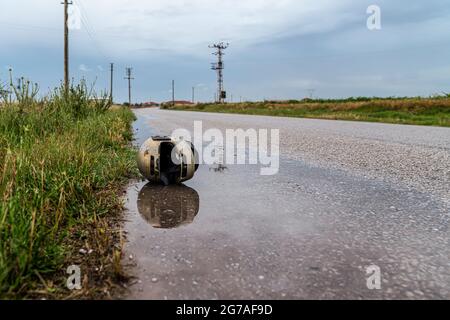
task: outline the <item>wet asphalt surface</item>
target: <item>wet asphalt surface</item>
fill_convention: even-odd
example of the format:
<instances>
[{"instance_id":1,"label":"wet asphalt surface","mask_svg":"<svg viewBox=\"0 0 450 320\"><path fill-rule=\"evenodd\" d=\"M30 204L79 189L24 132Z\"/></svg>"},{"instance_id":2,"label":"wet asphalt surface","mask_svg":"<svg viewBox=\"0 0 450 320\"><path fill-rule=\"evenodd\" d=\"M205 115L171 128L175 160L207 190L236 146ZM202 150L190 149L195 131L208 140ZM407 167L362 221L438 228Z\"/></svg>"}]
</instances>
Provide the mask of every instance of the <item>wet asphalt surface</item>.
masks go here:
<instances>
[{"instance_id":1,"label":"wet asphalt surface","mask_svg":"<svg viewBox=\"0 0 450 320\"><path fill-rule=\"evenodd\" d=\"M174 128L192 128L192 120L203 120L205 124L223 129L236 128L275 127L282 124L281 138L289 139L281 148L280 173L274 176L261 176L258 166L243 165L229 166L226 170L217 171L203 164L193 179L182 186L161 187L142 182L132 185L128 190L125 257L123 264L136 279L130 285L127 299L432 299L450 299L450 247L447 167L444 162L442 174L445 185L430 176L422 176L419 185L398 182L395 171L390 177L381 170L382 178L372 174L369 164L366 174L343 159L338 168L329 160L314 161L309 155L288 146L302 140L296 130L304 130L303 137L313 133L320 139L321 130L331 131L342 140L347 138L345 129L352 133L352 139L362 139L361 149L372 135L378 143L386 143L386 148L418 148L420 152L447 153L450 148L450 129L400 126L377 127L367 123L375 130L358 137L358 130L365 125L359 123L261 117L148 110L136 110L138 118L135 124L137 145L154 134L169 134ZM377 265L381 271L381 290L367 288L367 266ZM398 130L405 138L394 133L388 130ZM440 133L434 139L433 132Z\"/></svg>"}]
</instances>

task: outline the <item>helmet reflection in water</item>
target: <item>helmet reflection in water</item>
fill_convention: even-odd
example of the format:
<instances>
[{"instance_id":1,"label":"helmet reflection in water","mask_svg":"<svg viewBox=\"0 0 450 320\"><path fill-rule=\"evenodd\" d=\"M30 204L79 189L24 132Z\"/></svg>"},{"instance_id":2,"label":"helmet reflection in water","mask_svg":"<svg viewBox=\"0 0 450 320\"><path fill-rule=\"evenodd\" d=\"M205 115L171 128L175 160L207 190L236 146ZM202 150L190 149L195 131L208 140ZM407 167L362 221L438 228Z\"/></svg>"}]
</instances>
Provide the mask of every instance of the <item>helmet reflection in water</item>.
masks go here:
<instances>
[{"instance_id":1,"label":"helmet reflection in water","mask_svg":"<svg viewBox=\"0 0 450 320\"><path fill-rule=\"evenodd\" d=\"M140 191L138 198L138 210L142 217L151 225L155 228L159 228L168 229L175 228L192 223L199 212L199 205L200 201L198 193L194 190L183 185L169 185L171 186L156 185L149 183Z\"/></svg>"}]
</instances>

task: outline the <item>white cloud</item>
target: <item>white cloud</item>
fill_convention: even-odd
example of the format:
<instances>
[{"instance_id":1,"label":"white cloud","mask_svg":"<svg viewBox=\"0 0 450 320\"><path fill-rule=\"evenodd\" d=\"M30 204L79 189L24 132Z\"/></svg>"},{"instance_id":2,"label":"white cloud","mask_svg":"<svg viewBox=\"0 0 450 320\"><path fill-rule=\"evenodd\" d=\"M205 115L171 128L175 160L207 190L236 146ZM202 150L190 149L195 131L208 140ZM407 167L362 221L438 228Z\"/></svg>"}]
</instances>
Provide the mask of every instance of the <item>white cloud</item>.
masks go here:
<instances>
[{"instance_id":1,"label":"white cloud","mask_svg":"<svg viewBox=\"0 0 450 320\"><path fill-rule=\"evenodd\" d=\"M128 9L120 12L119 8L124 6L123 1L113 0L105 11L92 9L105 16L99 20L106 24L104 31L108 38L112 39L123 48L129 48L133 50L148 50L156 49L172 52L193 53L204 52L206 46L212 42L219 41L231 42L236 49L284 36L324 31L336 26L340 20L339 12L347 6L351 1L311 0L199 0L157 0L146 3L139 1L130 1L126 3ZM94 7L94 3L101 6L102 1L91 2L86 7ZM106 16L115 16L117 19L107 19Z\"/></svg>"},{"instance_id":2,"label":"white cloud","mask_svg":"<svg viewBox=\"0 0 450 320\"><path fill-rule=\"evenodd\" d=\"M109 62L115 62L120 77L126 64L136 67L136 96L147 97L149 89L165 100L170 91L163 91L172 79L176 79L179 94L190 96L192 84L205 83L205 87L197 86L198 95L206 96L215 91L216 75L208 69L208 63L213 61L208 45L217 41L230 42L226 64L225 82L227 89L237 97L239 92L248 98L275 96L281 98L303 96L307 89L315 88L323 96L415 94L449 86L445 76L447 61L445 55L448 46L445 41L450 25L448 0L431 0L426 2L377 0L382 9L382 30L373 33L366 29L366 10L371 1L351 0L83 0L72 0L80 6L82 17L81 30L70 30L71 68L74 77L99 76L98 86L108 87L109 75ZM62 77L62 21L63 7L58 0L0 0L0 60L15 66L18 73L30 74L40 81L46 81L52 85ZM116 89L117 95L127 96L127 86ZM0 69L0 78L8 79L7 69Z\"/></svg>"},{"instance_id":3,"label":"white cloud","mask_svg":"<svg viewBox=\"0 0 450 320\"><path fill-rule=\"evenodd\" d=\"M194 54L204 52L205 46L212 42L224 40L232 43L235 49L243 48L253 44L285 36L326 31L340 24L345 16L344 12L353 1L349 0L212 0L155 0L151 1L133 0L98 0L94 1L74 0L81 10L83 23L80 30L73 30L72 35L76 37L90 33L88 45L82 47L86 52L93 51L101 47L109 54L116 55L125 54L148 55L154 52L158 54L170 52ZM36 39L36 34L43 34L47 30L44 38L48 41L47 33L56 33L53 40L59 44L60 39L58 32L62 32L61 24L62 6L52 0L17 0L1 6L0 21L5 21L17 27L36 26L35 30L27 33L18 31L21 37L25 36ZM16 19L10 17L21 17Z\"/></svg>"},{"instance_id":4,"label":"white cloud","mask_svg":"<svg viewBox=\"0 0 450 320\"><path fill-rule=\"evenodd\" d=\"M89 72L92 70L88 68L85 64L81 64L79 67L79 70L82 72Z\"/></svg>"},{"instance_id":5,"label":"white cloud","mask_svg":"<svg viewBox=\"0 0 450 320\"><path fill-rule=\"evenodd\" d=\"M318 80L312 79L295 79L291 80L288 80L281 83L284 87L298 89L302 89L306 90L315 87L320 86L321 84Z\"/></svg>"},{"instance_id":6,"label":"white cloud","mask_svg":"<svg viewBox=\"0 0 450 320\"><path fill-rule=\"evenodd\" d=\"M209 89L207 85L203 83L198 83L200 84L195 85L195 87L197 90L201 90L204 91Z\"/></svg>"}]
</instances>

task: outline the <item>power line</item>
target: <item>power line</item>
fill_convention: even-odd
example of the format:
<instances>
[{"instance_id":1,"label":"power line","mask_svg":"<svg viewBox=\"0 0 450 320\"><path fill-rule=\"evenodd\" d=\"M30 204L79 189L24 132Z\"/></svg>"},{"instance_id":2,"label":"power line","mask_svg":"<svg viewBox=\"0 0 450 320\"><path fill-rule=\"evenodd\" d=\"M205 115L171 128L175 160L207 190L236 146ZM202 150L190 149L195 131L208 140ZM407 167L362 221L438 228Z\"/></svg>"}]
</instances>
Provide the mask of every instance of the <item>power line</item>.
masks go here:
<instances>
[{"instance_id":1,"label":"power line","mask_svg":"<svg viewBox=\"0 0 450 320\"><path fill-rule=\"evenodd\" d=\"M110 60L104 52L100 44L95 35L95 30L89 20L88 14L83 5L81 0L73 0L78 10L79 18L84 30L88 36L91 40L95 48L100 55L105 61ZM111 72L111 80L110 96L111 104L113 101L113 69Z\"/></svg>"},{"instance_id":2,"label":"power line","mask_svg":"<svg viewBox=\"0 0 450 320\"><path fill-rule=\"evenodd\" d=\"M226 44L222 42L220 43L214 44L209 46L209 48L212 48L217 50L212 54L217 56L218 58L218 62L216 63L212 63L212 68L210 69L217 71L217 76L218 88L217 93L216 102L223 103L226 98L226 92L224 89L223 72L224 68L223 57L225 54L223 51L228 48L229 44Z\"/></svg>"},{"instance_id":3,"label":"power line","mask_svg":"<svg viewBox=\"0 0 450 320\"><path fill-rule=\"evenodd\" d=\"M1 25L7 26L9 28L17 29L21 30L36 29L40 29L48 31L60 32L60 29L51 27L41 26L36 25L22 24L13 23L1 21L0 24Z\"/></svg>"},{"instance_id":4,"label":"power line","mask_svg":"<svg viewBox=\"0 0 450 320\"><path fill-rule=\"evenodd\" d=\"M102 57L106 60L110 60L105 53L95 35L96 34L95 30L93 26L90 22L87 12L84 7L81 0L74 0L76 5L77 5L80 10L80 20L84 27L84 29L88 36L92 41L97 50Z\"/></svg>"}]
</instances>

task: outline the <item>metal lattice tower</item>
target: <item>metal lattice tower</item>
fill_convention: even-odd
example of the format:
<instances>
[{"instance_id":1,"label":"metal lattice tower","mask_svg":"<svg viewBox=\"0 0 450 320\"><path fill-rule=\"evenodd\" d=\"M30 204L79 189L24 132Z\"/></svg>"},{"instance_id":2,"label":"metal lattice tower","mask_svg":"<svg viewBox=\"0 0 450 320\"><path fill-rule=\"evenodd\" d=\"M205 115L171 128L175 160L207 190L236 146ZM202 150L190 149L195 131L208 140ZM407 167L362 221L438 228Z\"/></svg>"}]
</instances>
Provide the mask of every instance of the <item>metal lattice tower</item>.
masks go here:
<instances>
[{"instance_id":1,"label":"metal lattice tower","mask_svg":"<svg viewBox=\"0 0 450 320\"><path fill-rule=\"evenodd\" d=\"M210 69L217 71L218 90L216 102L222 103L225 101L226 97L226 92L224 89L223 72L224 68L223 57L225 55L224 50L228 48L229 44L221 42L221 43L214 44L209 46L209 48L216 49L216 51L212 54L217 56L218 58L218 62L216 63L212 63L212 68Z\"/></svg>"}]
</instances>

